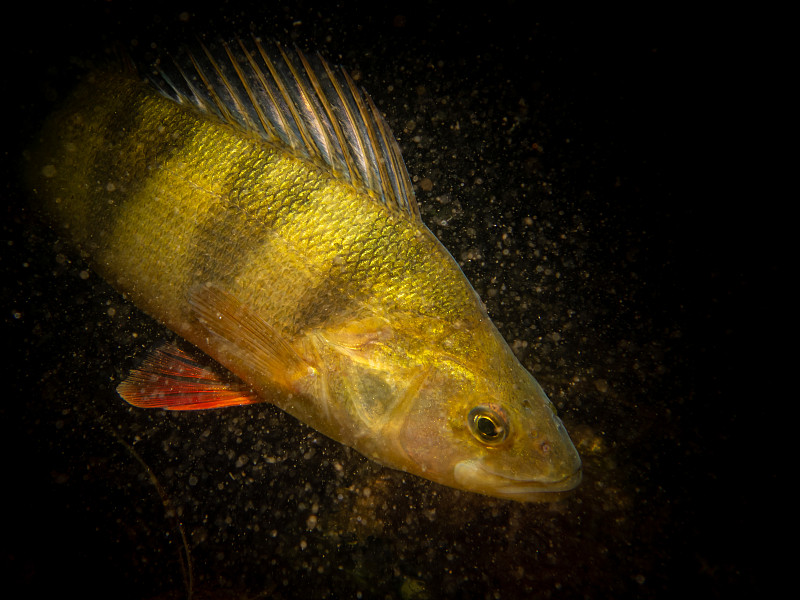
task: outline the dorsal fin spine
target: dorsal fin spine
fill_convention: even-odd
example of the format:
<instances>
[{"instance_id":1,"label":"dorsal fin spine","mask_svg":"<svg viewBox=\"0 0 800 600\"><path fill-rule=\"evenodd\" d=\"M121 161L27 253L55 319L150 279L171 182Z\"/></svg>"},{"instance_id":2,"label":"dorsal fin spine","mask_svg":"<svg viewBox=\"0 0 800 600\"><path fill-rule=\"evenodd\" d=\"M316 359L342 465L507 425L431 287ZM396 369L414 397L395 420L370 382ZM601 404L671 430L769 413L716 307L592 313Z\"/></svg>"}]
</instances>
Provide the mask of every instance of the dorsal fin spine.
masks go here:
<instances>
[{"instance_id":1,"label":"dorsal fin spine","mask_svg":"<svg viewBox=\"0 0 800 600\"><path fill-rule=\"evenodd\" d=\"M249 82L239 63L235 58L228 44L224 42L223 47L231 65L232 65L252 107L255 111L258 118L258 124L247 118L252 128L256 129L260 126L266 132L270 132L268 121L262 111ZM247 114L246 109L237 98L235 101L243 114Z\"/></svg>"},{"instance_id":2,"label":"dorsal fin spine","mask_svg":"<svg viewBox=\"0 0 800 600\"><path fill-rule=\"evenodd\" d=\"M173 81L166 70L159 68L159 78L153 82L163 94L180 103L214 115L229 124L251 132L270 142L282 144L299 158L309 160L338 178L346 181L376 201L415 220L420 218L412 186L396 140L381 113L369 95L358 87L344 68L332 69L318 53L313 64L297 47L292 54L277 43L275 52L269 54L259 38L254 38L254 50L238 38L234 44L222 43L213 51L203 43L197 55L187 50L186 70L178 60L172 60L179 76Z\"/></svg>"},{"instance_id":3,"label":"dorsal fin spine","mask_svg":"<svg viewBox=\"0 0 800 600\"><path fill-rule=\"evenodd\" d=\"M285 119L284 115L278 110L274 111L281 122L280 130L283 131L287 139L284 139L279 132L271 123L269 119L264 112L260 102L258 102L254 97L253 101L260 116L266 122L265 131L269 134L273 135L275 139L280 139L286 142L294 149L295 145L291 136L289 126ZM244 44L242 40L238 41L252 69L254 74L269 97L273 106L278 106L278 101L266 79L262 70ZM263 56L263 51L261 48L260 42L256 40L257 47Z\"/></svg>"},{"instance_id":4,"label":"dorsal fin spine","mask_svg":"<svg viewBox=\"0 0 800 600\"><path fill-rule=\"evenodd\" d=\"M369 189L378 189L380 185L380 181L375 168L370 167L375 165L374 145L372 145L371 140L370 128L368 126L368 117L360 93L348 72L344 69L340 69L344 77L349 90L350 96L354 100L358 113L359 119L352 119L352 112L350 115L353 122L354 128L359 137L359 141L364 157L364 175L367 179Z\"/></svg>"},{"instance_id":5,"label":"dorsal fin spine","mask_svg":"<svg viewBox=\"0 0 800 600\"><path fill-rule=\"evenodd\" d=\"M228 78L215 58L205 45L203 50L211 66L214 73L226 92L231 102L236 108L238 113L241 114L249 128L254 129L255 125L252 121L245 106L242 103L237 92L233 88ZM226 120L234 121L235 117L227 108L227 103L220 98L218 102L226 111ZM229 51L227 44L222 45L227 54ZM243 85L246 87L246 82L242 80Z\"/></svg>"},{"instance_id":6,"label":"dorsal fin spine","mask_svg":"<svg viewBox=\"0 0 800 600\"><path fill-rule=\"evenodd\" d=\"M340 83L326 62L318 55L322 63L327 76L335 91L340 104L340 108L344 114L339 117L334 116L335 121L339 123L341 129L341 119L346 118L353 133L349 135L342 128L342 140L350 139L350 144L345 143L341 144L348 149L348 153L352 160L347 164L352 165L351 170L355 169L357 176L369 186L369 175L367 172L367 156L361 136L359 134L359 129L353 118L352 110L347 101L345 93Z\"/></svg>"},{"instance_id":7,"label":"dorsal fin spine","mask_svg":"<svg viewBox=\"0 0 800 600\"><path fill-rule=\"evenodd\" d=\"M371 98L368 94L367 99L373 114L380 118L375 119L383 141L384 153L391 162L391 167L386 175L391 179L392 188L395 192L394 201L410 212L418 212L409 176L395 139Z\"/></svg>"},{"instance_id":8,"label":"dorsal fin spine","mask_svg":"<svg viewBox=\"0 0 800 600\"><path fill-rule=\"evenodd\" d=\"M335 168L335 157L333 154L333 145L327 132L323 124L324 121L318 111L306 86L303 81L303 77L281 46L277 45L279 50L294 79L302 104L297 110L303 109L312 117L311 122L318 123L319 136L315 136L312 131L304 127L306 144L310 145L313 144L325 161L330 165ZM295 52L302 57L299 49L295 48ZM301 123L305 123L307 119L301 119Z\"/></svg>"},{"instance_id":9,"label":"dorsal fin spine","mask_svg":"<svg viewBox=\"0 0 800 600\"><path fill-rule=\"evenodd\" d=\"M297 108L292 100L286 83L272 60L265 51L262 45L259 43L258 47L262 57L265 62L276 85L293 119L297 132L300 136L300 145L310 149L314 148L308 142L307 136L304 133L304 128L301 116L298 112ZM286 61L286 56L281 47L277 45L282 56ZM293 147L298 150L298 145Z\"/></svg>"},{"instance_id":10,"label":"dorsal fin spine","mask_svg":"<svg viewBox=\"0 0 800 600\"><path fill-rule=\"evenodd\" d=\"M209 112L213 112L213 108L208 105L208 104L191 81L177 60L173 57L171 57L173 63L179 74L189 89L194 99L194 103L202 110ZM176 92L178 89L173 82L169 79L167 74L163 70L159 70L160 76L170 85L176 90L174 98L179 102L184 103L189 99L185 99L181 94Z\"/></svg>"},{"instance_id":11,"label":"dorsal fin spine","mask_svg":"<svg viewBox=\"0 0 800 600\"><path fill-rule=\"evenodd\" d=\"M260 126L267 134L277 137L277 133L272 128L257 99L253 90L239 64L227 43L224 47L230 61L239 78L243 82L243 86L251 104L256 112ZM240 43L241 49L249 63L253 66L251 58L245 47Z\"/></svg>"},{"instance_id":12,"label":"dorsal fin spine","mask_svg":"<svg viewBox=\"0 0 800 600\"><path fill-rule=\"evenodd\" d=\"M327 119L334 130L334 138L331 142L342 156L338 161L337 168L351 180L355 180L356 174L352 168L352 158L350 155L347 144L343 144L338 140L344 140L345 138L341 125L333 112L333 106L329 103L323 103L322 108L326 113ZM298 49L296 49L311 84L318 97L324 98L325 94L320 81L304 54ZM326 66L323 60L319 57L320 63Z\"/></svg>"},{"instance_id":13,"label":"dorsal fin spine","mask_svg":"<svg viewBox=\"0 0 800 600\"><path fill-rule=\"evenodd\" d=\"M205 87L211 95L215 105L225 120L230 122L234 122L234 117L228 108L226 103L219 95L216 88L209 80L204 69L200 65L194 55L190 52L188 55L197 73ZM209 54L205 46L201 46L207 56ZM224 83L224 78L221 78ZM212 59L212 66L214 64Z\"/></svg>"},{"instance_id":14,"label":"dorsal fin spine","mask_svg":"<svg viewBox=\"0 0 800 600\"><path fill-rule=\"evenodd\" d=\"M396 186L394 178L390 176L390 170L388 167L386 157L390 158L391 154L383 128L380 123L380 119L374 119L377 125L376 130L371 130L373 146L382 148L381 156L375 158L379 169L379 174L382 183L381 188L387 192L392 192L391 200L395 203L399 203L399 190ZM368 107L373 116L381 116L371 97L366 96Z\"/></svg>"}]
</instances>

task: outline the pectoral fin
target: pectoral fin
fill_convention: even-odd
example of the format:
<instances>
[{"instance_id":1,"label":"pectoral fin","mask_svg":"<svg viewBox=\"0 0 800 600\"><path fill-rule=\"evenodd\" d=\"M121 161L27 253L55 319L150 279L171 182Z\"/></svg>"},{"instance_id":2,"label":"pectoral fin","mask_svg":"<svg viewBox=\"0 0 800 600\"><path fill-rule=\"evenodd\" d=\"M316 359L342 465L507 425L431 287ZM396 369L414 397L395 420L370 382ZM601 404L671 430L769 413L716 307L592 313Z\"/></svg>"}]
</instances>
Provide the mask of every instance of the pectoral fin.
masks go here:
<instances>
[{"instance_id":1,"label":"pectoral fin","mask_svg":"<svg viewBox=\"0 0 800 600\"><path fill-rule=\"evenodd\" d=\"M270 324L252 311L232 294L212 283L195 287L189 299L193 314L215 340L215 345L224 355L219 359L238 375L241 369L259 378L265 378L289 391L299 391L299 382L315 374L315 369L301 357L283 336Z\"/></svg>"},{"instance_id":2,"label":"pectoral fin","mask_svg":"<svg viewBox=\"0 0 800 600\"><path fill-rule=\"evenodd\" d=\"M241 381L223 381L220 374L208 367L201 365L190 355L171 342L156 349L145 359L140 368L136 369L118 386L117 391L124 400L135 406L145 408L162 408L170 410L198 410L256 403L262 400Z\"/></svg>"}]
</instances>

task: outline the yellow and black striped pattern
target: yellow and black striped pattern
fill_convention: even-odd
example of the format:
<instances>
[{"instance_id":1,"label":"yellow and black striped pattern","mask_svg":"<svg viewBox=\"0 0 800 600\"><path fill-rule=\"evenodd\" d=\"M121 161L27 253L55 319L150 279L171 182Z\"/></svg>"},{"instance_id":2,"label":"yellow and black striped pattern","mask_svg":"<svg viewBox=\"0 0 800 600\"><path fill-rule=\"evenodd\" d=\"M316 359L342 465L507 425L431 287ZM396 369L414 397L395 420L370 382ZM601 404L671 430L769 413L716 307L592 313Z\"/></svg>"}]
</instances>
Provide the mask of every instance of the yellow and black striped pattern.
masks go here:
<instances>
[{"instance_id":1,"label":"yellow and black striped pattern","mask_svg":"<svg viewBox=\"0 0 800 600\"><path fill-rule=\"evenodd\" d=\"M336 303L380 301L387 310L419 312L451 321L475 313L475 297L454 262L422 224L374 201L317 167L276 146L179 105L135 80L97 73L74 97L70 108L52 117L51 136L40 149L36 190L61 224L69 228L75 241L93 257L97 270L155 316L174 326L186 318L181 309L189 289L200 281L225 282L258 312L268 313L274 324L293 333L313 325L323 311L337 311Z\"/></svg>"},{"instance_id":2,"label":"yellow and black striped pattern","mask_svg":"<svg viewBox=\"0 0 800 600\"><path fill-rule=\"evenodd\" d=\"M192 105L176 101L130 76L97 71L86 78L65 106L48 120L30 162L31 185L41 205L68 234L101 275L141 308L230 369L258 392L315 428L381 462L456 487L518 500L535 500L542 491L564 491L580 481L580 460L544 392L516 359L488 319L482 305L454 260L412 211L382 200L311 157ZM197 312L197 286L214 286L206 297L245 307L248 342L237 343L235 331L204 324L202 316L214 315L214 307ZM490 419L504 423L502 445L484 440Z\"/></svg>"}]
</instances>

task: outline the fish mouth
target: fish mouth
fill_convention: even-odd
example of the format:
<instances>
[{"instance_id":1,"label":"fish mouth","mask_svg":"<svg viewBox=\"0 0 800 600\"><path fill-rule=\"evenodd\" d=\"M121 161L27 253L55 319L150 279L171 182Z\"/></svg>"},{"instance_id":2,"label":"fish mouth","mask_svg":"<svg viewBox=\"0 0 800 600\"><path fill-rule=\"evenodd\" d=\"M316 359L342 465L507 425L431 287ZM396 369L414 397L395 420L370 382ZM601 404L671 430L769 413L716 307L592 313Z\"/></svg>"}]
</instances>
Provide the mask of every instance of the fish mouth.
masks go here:
<instances>
[{"instance_id":1,"label":"fish mouth","mask_svg":"<svg viewBox=\"0 0 800 600\"><path fill-rule=\"evenodd\" d=\"M530 478L512 476L494 471L488 468L479 460L463 460L455 465L453 475L459 485L466 489L484 494L523 502L528 501L544 501L556 499L548 496L562 492L567 492L578 486L582 478L582 469L579 463L575 472L552 477Z\"/></svg>"}]
</instances>

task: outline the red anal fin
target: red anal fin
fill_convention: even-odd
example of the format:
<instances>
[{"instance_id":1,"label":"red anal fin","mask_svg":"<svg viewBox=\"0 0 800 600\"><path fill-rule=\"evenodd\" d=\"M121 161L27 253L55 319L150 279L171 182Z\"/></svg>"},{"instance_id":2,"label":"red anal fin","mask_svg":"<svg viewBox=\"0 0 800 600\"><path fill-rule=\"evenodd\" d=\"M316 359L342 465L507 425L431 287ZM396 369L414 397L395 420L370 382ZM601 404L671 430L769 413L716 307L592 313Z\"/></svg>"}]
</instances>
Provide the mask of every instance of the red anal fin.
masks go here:
<instances>
[{"instance_id":1,"label":"red anal fin","mask_svg":"<svg viewBox=\"0 0 800 600\"><path fill-rule=\"evenodd\" d=\"M200 364L190 355L173 343L166 343L155 350L145 359L140 368L136 369L118 386L117 390L121 397L133 406L145 408L161 408L171 410L199 410L257 403L263 401L242 382L224 382L216 372Z\"/></svg>"}]
</instances>

